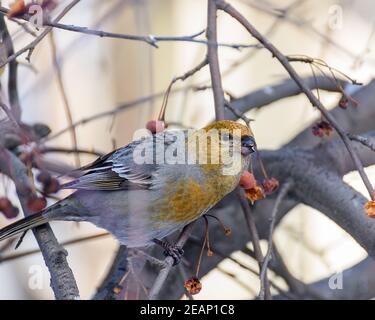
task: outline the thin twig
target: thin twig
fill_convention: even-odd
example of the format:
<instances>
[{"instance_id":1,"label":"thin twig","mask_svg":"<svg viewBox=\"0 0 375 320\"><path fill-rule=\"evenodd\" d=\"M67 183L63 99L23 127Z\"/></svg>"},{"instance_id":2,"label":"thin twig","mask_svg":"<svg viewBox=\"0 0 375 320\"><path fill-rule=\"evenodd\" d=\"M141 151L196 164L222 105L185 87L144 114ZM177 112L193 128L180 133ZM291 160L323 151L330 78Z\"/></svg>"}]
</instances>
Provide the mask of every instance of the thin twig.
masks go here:
<instances>
[{"instance_id":1,"label":"thin twig","mask_svg":"<svg viewBox=\"0 0 375 320\"><path fill-rule=\"evenodd\" d=\"M74 153L78 153L92 155L99 157L103 156L105 153L93 150L83 149L79 148L77 149L58 147L46 147L42 146L44 147L39 147L38 151L44 154L45 153L65 153L69 154Z\"/></svg>"},{"instance_id":2,"label":"thin twig","mask_svg":"<svg viewBox=\"0 0 375 320\"><path fill-rule=\"evenodd\" d=\"M18 93L18 85L17 81L18 67L18 63L15 59L9 63L8 76L8 90L9 102L12 109L12 113L17 122L19 122L21 118L21 108ZM3 15L0 19L0 28L2 40L5 46L7 53L8 57L14 55L14 48L12 39L10 35L6 24Z\"/></svg>"},{"instance_id":3,"label":"thin twig","mask_svg":"<svg viewBox=\"0 0 375 320\"><path fill-rule=\"evenodd\" d=\"M159 121L165 121L165 117L166 109L168 103L168 99L172 89L173 85L178 81L184 81L189 78L193 76L194 74L198 72L208 64L208 60L207 55L203 60L203 61L193 68L182 75L174 78L170 83L164 95L163 101L162 104L158 118Z\"/></svg>"},{"instance_id":4,"label":"thin twig","mask_svg":"<svg viewBox=\"0 0 375 320\"><path fill-rule=\"evenodd\" d=\"M257 271L243 263L237 259L227 255L223 254L219 249L215 248L215 253L219 256L224 259L227 259L236 264L242 268L259 277L261 275ZM280 294L284 295L290 299L297 299L298 297L292 293L284 290L279 287L275 282L270 280L270 285L276 289ZM200 245L198 241L195 241L195 239L193 239L193 243L197 245Z\"/></svg>"},{"instance_id":5,"label":"thin twig","mask_svg":"<svg viewBox=\"0 0 375 320\"><path fill-rule=\"evenodd\" d=\"M223 120L225 116L224 108L225 102L224 96L224 92L222 87L220 69L218 55L218 45L208 44L207 49L207 54L209 65L211 77L211 81L214 99L216 120ZM215 0L208 0L207 21L207 29L206 34L208 41L215 43L217 42L217 9L216 5Z\"/></svg>"},{"instance_id":6,"label":"thin twig","mask_svg":"<svg viewBox=\"0 0 375 320\"><path fill-rule=\"evenodd\" d=\"M277 215L281 203L285 197L292 186L292 182L288 181L283 184L283 185L280 189L274 204L271 214L271 220L268 241L268 248L266 254L264 258L260 272L260 286L259 299L264 301L265 297L265 284L267 276L267 270L269 262L272 256L272 246L273 240L272 242L274 228Z\"/></svg>"},{"instance_id":7,"label":"thin twig","mask_svg":"<svg viewBox=\"0 0 375 320\"><path fill-rule=\"evenodd\" d=\"M260 245L260 241L254 218L251 211L249 203L244 193L244 189L238 188L238 194L245 218L253 246L255 255L255 259L258 261L259 270L261 270L264 262L264 257ZM266 276L264 280L265 296L267 300L271 299L271 294L270 290L269 281Z\"/></svg>"},{"instance_id":8,"label":"thin twig","mask_svg":"<svg viewBox=\"0 0 375 320\"><path fill-rule=\"evenodd\" d=\"M375 151L375 145L368 139L362 136L348 133L349 134L347 134L350 140L356 141L369 148L370 150Z\"/></svg>"},{"instance_id":9,"label":"thin twig","mask_svg":"<svg viewBox=\"0 0 375 320\"><path fill-rule=\"evenodd\" d=\"M72 144L74 149L78 149L78 141L77 134L75 128L71 125L73 125L73 118L70 105L68 99L64 83L61 69L58 61L57 54L57 50L53 30L49 34L50 45L54 69L55 69L58 87L62 98L64 109L68 124L71 128L70 132L71 134L71 138ZM74 155L76 167L80 167L80 161L79 154L75 153Z\"/></svg>"}]
</instances>

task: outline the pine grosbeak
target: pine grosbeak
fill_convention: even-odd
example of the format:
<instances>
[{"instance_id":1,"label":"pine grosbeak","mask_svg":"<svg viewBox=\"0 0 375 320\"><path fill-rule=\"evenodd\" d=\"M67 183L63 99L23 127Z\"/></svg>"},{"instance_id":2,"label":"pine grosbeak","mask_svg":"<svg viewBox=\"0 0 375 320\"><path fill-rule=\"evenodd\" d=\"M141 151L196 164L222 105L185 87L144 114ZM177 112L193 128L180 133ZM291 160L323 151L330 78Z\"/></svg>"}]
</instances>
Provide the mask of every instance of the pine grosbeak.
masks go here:
<instances>
[{"instance_id":1,"label":"pine grosbeak","mask_svg":"<svg viewBox=\"0 0 375 320\"><path fill-rule=\"evenodd\" d=\"M129 247L141 247L160 242L163 238L200 217L236 187L242 174L248 167L251 153L255 151L255 142L249 128L236 122L224 120L216 122L200 130L190 131L166 131L135 141L104 156L89 165L81 168L82 174L79 178L62 186L67 189L76 189L74 193L39 213L27 217L0 230L0 240L4 239L52 220L79 221L89 221L113 234L121 243ZM223 149L227 145L233 160L238 162L239 167L230 173L230 164L224 162L224 156L220 153ZM135 155L143 159L148 154L153 160L146 159L145 163L138 163ZM190 163L185 159L192 155L196 157L196 163ZM207 156L207 160L199 164L202 155ZM215 163L213 154L218 151L219 155ZM218 131L218 135L211 134Z\"/></svg>"}]
</instances>

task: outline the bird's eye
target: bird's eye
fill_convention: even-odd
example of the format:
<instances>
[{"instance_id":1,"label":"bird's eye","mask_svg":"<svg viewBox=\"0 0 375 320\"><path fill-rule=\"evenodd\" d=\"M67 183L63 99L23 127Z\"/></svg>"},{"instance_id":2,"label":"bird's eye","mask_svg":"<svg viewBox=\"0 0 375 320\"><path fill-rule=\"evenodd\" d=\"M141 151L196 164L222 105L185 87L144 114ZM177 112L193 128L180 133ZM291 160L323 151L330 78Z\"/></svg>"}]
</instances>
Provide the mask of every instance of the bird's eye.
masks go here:
<instances>
[{"instance_id":1,"label":"bird's eye","mask_svg":"<svg viewBox=\"0 0 375 320\"><path fill-rule=\"evenodd\" d=\"M250 136L243 136L241 140L241 151L243 155L248 155L252 153L256 152L256 144L254 138Z\"/></svg>"}]
</instances>

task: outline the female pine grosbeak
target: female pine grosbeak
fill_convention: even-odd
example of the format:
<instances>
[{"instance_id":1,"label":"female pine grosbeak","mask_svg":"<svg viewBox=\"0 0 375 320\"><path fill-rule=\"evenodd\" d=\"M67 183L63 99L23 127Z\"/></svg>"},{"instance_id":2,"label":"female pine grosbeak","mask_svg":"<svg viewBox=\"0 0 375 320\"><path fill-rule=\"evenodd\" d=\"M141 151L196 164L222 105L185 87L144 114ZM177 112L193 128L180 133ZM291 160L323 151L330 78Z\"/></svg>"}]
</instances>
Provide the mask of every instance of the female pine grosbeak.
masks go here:
<instances>
[{"instance_id":1,"label":"female pine grosbeak","mask_svg":"<svg viewBox=\"0 0 375 320\"><path fill-rule=\"evenodd\" d=\"M77 189L73 194L38 213L29 216L0 230L0 240L4 239L52 220L79 221L89 221L113 234L121 243L129 247L138 247L147 246L154 243L163 244L161 239L200 217L236 187L242 174L248 167L251 153L255 151L255 141L249 128L233 121L224 120L216 122L200 130L192 131L165 131L146 138L135 141L104 156L92 163L80 169L83 175L61 187L67 189ZM223 151L227 147L233 163L225 162ZM188 159L196 159L191 164ZM149 155L151 160L144 155Z\"/></svg>"}]
</instances>

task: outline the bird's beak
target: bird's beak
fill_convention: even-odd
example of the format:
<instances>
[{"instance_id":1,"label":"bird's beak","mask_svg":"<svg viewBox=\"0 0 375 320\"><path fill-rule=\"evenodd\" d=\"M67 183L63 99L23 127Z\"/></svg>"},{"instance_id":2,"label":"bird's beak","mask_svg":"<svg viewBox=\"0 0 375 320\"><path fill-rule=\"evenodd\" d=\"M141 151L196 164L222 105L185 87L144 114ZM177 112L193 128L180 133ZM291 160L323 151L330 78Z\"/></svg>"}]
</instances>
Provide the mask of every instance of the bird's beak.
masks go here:
<instances>
[{"instance_id":1,"label":"bird's beak","mask_svg":"<svg viewBox=\"0 0 375 320\"><path fill-rule=\"evenodd\" d=\"M254 138L250 136L246 136L241 139L241 154L245 156L247 156L256 151L256 144Z\"/></svg>"}]
</instances>

